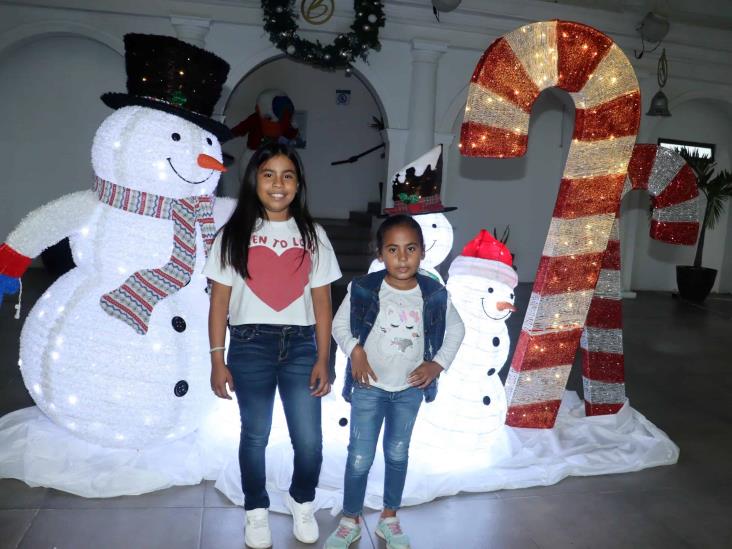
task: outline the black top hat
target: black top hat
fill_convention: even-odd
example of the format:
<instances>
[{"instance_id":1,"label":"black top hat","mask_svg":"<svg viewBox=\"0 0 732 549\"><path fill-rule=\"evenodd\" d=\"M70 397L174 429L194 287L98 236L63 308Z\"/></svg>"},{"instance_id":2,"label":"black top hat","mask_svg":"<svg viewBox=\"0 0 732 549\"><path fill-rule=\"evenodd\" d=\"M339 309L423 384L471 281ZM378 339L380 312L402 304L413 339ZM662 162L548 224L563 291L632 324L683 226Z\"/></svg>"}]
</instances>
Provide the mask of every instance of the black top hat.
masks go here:
<instances>
[{"instance_id":1,"label":"black top hat","mask_svg":"<svg viewBox=\"0 0 732 549\"><path fill-rule=\"evenodd\" d=\"M384 208L384 213L378 217L386 217L397 214L417 215L431 213L439 213L453 211L457 207L445 206L441 203L440 196L443 166L442 159L442 145L440 144L400 170L393 178L392 185L394 206L390 208Z\"/></svg>"},{"instance_id":2,"label":"black top hat","mask_svg":"<svg viewBox=\"0 0 732 549\"><path fill-rule=\"evenodd\" d=\"M214 54L170 36L138 34L126 34L124 38L128 93L106 93L101 96L102 101L112 109L133 105L142 106L164 111L181 117L214 134L222 142L232 138L227 126L211 118L214 107L219 98L229 70L228 63Z\"/></svg>"}]
</instances>

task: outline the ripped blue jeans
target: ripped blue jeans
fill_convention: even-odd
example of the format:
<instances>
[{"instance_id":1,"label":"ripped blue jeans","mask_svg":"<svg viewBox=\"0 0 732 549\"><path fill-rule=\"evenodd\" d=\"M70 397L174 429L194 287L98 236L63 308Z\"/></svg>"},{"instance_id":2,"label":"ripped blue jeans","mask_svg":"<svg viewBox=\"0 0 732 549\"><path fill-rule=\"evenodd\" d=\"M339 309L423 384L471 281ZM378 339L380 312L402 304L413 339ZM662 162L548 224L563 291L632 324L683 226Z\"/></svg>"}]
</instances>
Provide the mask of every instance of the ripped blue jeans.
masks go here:
<instances>
[{"instance_id":1,"label":"ripped blue jeans","mask_svg":"<svg viewBox=\"0 0 732 549\"><path fill-rule=\"evenodd\" d=\"M356 517L362 512L369 471L373 462L382 425L385 424L383 443L385 466L383 500L384 508L394 510L400 507L407 471L409 446L414 423L423 398L423 390L414 387L392 393L376 387L366 387L355 384L353 391L351 405L350 438L345 473L343 511L344 516Z\"/></svg>"}]
</instances>

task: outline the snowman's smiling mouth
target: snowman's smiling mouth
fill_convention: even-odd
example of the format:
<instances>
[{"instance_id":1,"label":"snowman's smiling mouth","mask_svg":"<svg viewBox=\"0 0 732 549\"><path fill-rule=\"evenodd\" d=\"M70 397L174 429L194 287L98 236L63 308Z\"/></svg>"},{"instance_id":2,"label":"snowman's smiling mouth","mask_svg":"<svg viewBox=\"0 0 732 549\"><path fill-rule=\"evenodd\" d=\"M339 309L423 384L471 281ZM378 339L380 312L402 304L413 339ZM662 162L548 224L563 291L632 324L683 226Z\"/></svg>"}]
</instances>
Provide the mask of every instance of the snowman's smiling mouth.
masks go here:
<instances>
[{"instance_id":1,"label":"snowman's smiling mouth","mask_svg":"<svg viewBox=\"0 0 732 549\"><path fill-rule=\"evenodd\" d=\"M207 177L199 181L192 181L184 177L177 171L173 165L170 157L168 157L167 160L171 168L178 177L188 183L193 184L198 184L202 183L206 181L210 178L214 171L212 169Z\"/></svg>"},{"instance_id":2,"label":"snowman's smiling mouth","mask_svg":"<svg viewBox=\"0 0 732 549\"><path fill-rule=\"evenodd\" d=\"M489 318L493 320L503 320L510 316L511 312L511 311L507 312L504 316L496 318L487 313L487 312L484 305L484 299L486 298L481 298L481 307L485 315Z\"/></svg>"},{"instance_id":3,"label":"snowman's smiling mouth","mask_svg":"<svg viewBox=\"0 0 732 549\"><path fill-rule=\"evenodd\" d=\"M430 251L434 246L436 244L436 240L433 240L433 243L424 251L426 252Z\"/></svg>"}]
</instances>

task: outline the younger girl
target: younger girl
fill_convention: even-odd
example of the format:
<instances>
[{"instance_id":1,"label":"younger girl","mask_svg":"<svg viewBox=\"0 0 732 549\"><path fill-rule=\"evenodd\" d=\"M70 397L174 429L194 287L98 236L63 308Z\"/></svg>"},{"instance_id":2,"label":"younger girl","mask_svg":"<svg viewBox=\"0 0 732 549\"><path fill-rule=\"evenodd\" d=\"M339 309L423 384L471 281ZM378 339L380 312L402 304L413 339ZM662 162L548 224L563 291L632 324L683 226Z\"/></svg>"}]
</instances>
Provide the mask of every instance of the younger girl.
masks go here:
<instances>
[{"instance_id":1,"label":"younger girl","mask_svg":"<svg viewBox=\"0 0 732 549\"><path fill-rule=\"evenodd\" d=\"M385 220L377 231L378 258L384 262L386 269L353 279L348 294L333 320L333 336L343 351L350 357L344 382L344 397L351 402L350 438L344 484L343 518L326 543L327 549L346 548L360 537L359 516L362 512L368 476L383 422L385 426L383 446L385 463L383 510L375 533L386 541L388 549L409 549L409 539L402 532L396 514L400 506L407 470L409 444L414 423L423 397L428 402L434 399L437 389L436 378L454 359L464 335L463 323L450 301L445 287L432 278L418 272L420 260L424 258L424 242L419 224L408 215L396 215Z\"/></svg>"},{"instance_id":2,"label":"younger girl","mask_svg":"<svg viewBox=\"0 0 732 549\"><path fill-rule=\"evenodd\" d=\"M323 229L314 223L306 205L306 185L301 162L293 148L273 143L257 150L248 164L240 190L237 207L216 238L203 273L213 281L209 319L212 370L211 387L218 397L230 399L226 386L236 393L241 419L239 457L246 512L245 543L251 549L270 547L272 543L268 519L269 498L265 486L265 452L271 428L275 390L279 390L294 451L294 473L285 502L293 516L293 531L296 539L313 544L319 536L312 505L322 462L321 398L330 391L328 364L332 312L329 284L341 276L333 250ZM227 361L223 361L227 316L231 335Z\"/></svg>"}]
</instances>

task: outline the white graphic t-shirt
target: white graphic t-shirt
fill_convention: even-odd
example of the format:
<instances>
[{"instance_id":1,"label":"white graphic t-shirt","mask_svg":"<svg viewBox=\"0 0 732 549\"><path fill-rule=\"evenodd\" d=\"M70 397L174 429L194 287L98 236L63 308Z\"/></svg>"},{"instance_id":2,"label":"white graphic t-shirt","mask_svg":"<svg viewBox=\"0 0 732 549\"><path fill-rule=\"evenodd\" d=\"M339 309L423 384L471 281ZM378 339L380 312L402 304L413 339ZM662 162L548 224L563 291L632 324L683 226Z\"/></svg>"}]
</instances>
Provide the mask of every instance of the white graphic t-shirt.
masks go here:
<instances>
[{"instance_id":1,"label":"white graphic t-shirt","mask_svg":"<svg viewBox=\"0 0 732 549\"><path fill-rule=\"evenodd\" d=\"M378 380L374 381L370 380L370 384L388 391L400 391L410 387L407 380L412 371L424 362L424 342L423 299L419 286L409 290L399 290L389 285L386 280L381 283L379 294L379 311L375 323L364 344L367 359ZM448 295L444 336L442 345L432 359L447 370L455 357L464 337L464 326ZM334 317L332 330L333 336L341 349L349 357L359 340L352 335L350 324L350 285L349 292Z\"/></svg>"},{"instance_id":2,"label":"white graphic t-shirt","mask_svg":"<svg viewBox=\"0 0 732 549\"><path fill-rule=\"evenodd\" d=\"M386 283L382 283L379 293L380 309L374 325L366 340L364 347L370 365L379 380L370 383L385 390L396 391L408 388L407 379L410 373L424 361L423 300L419 286L409 290L400 290L393 288Z\"/></svg>"},{"instance_id":3,"label":"white graphic t-shirt","mask_svg":"<svg viewBox=\"0 0 732 549\"><path fill-rule=\"evenodd\" d=\"M329 284L342 276L331 244L323 228L316 224L318 242L317 253L311 254L304 252L304 244L293 218L286 221L273 221L263 220L256 227L251 237L248 255L248 269L250 278L246 280L230 266L221 267L221 233L216 237L203 270L206 277L232 288L229 306L229 321L231 325L250 324L315 325L311 289Z\"/></svg>"}]
</instances>

